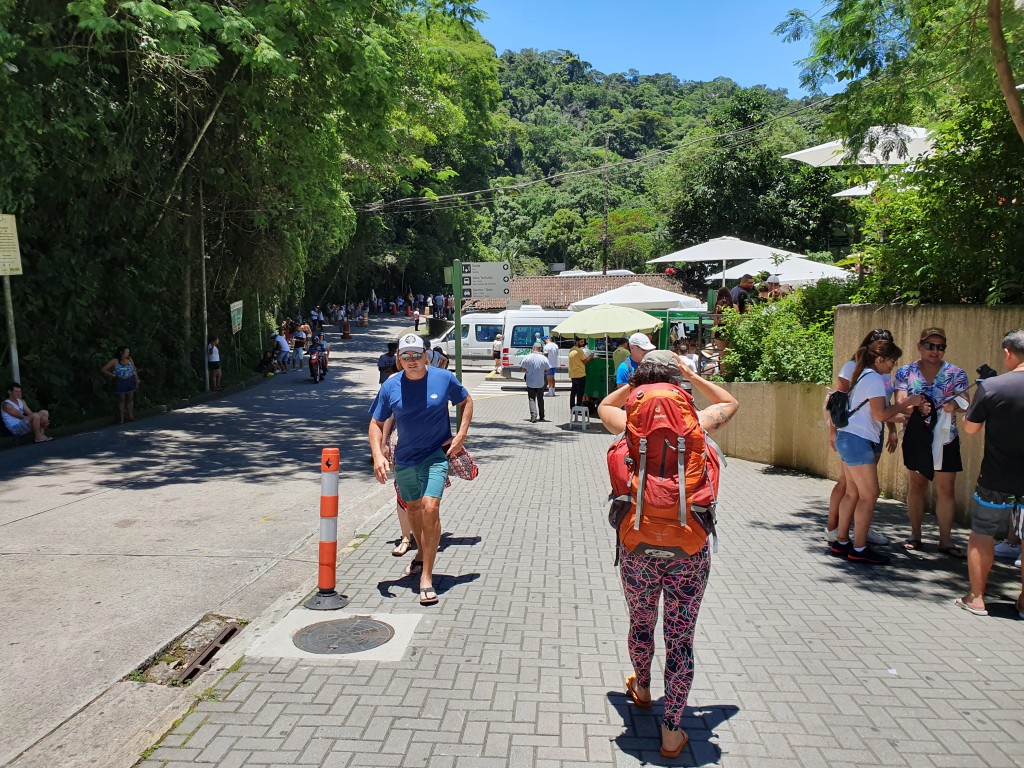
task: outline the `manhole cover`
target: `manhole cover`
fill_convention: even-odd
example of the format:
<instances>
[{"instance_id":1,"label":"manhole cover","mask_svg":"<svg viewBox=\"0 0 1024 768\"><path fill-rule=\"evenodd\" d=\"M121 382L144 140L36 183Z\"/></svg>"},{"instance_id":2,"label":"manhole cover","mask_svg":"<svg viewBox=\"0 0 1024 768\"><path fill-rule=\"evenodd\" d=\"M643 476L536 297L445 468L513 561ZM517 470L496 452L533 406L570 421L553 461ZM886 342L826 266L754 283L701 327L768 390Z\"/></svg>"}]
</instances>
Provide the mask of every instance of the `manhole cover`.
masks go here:
<instances>
[{"instance_id":1,"label":"manhole cover","mask_svg":"<svg viewBox=\"0 0 1024 768\"><path fill-rule=\"evenodd\" d=\"M298 632L294 638L294 645L303 651L319 654L348 654L369 650L383 645L394 637L394 628L385 622L363 617L357 617L323 622L311 625Z\"/></svg>"}]
</instances>

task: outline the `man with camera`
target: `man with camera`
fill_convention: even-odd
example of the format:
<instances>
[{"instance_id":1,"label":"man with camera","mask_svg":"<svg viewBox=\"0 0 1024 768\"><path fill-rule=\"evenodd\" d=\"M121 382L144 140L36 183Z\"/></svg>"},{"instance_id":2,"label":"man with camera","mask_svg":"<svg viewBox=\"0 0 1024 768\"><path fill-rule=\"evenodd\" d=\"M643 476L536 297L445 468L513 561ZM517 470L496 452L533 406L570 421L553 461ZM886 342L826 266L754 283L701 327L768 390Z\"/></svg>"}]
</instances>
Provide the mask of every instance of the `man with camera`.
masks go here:
<instances>
[{"instance_id":1,"label":"man with camera","mask_svg":"<svg viewBox=\"0 0 1024 768\"><path fill-rule=\"evenodd\" d=\"M955 601L958 606L976 615L988 615L983 595L994 558L995 535L1002 528L1012 526L1020 536L1024 501L1024 442L1020 437L1024 432L1024 328L1008 332L1002 340L1003 363L1007 373L979 382L977 395L967 411L963 429L968 434L976 434L984 428L984 456L972 503L971 533L968 542L968 565L971 592ZM1024 619L1024 573L1022 573L1022 594L1015 603L1019 615ZM984 365L978 373L985 376Z\"/></svg>"}]
</instances>

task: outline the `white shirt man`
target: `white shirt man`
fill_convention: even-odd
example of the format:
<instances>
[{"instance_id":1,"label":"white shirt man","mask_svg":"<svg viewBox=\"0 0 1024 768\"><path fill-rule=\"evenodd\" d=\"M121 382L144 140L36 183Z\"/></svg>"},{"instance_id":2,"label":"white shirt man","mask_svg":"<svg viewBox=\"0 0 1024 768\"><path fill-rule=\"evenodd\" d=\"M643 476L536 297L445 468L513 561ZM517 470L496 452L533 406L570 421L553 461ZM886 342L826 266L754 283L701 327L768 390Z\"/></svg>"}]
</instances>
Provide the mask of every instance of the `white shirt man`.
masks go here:
<instances>
[{"instance_id":1,"label":"white shirt man","mask_svg":"<svg viewBox=\"0 0 1024 768\"><path fill-rule=\"evenodd\" d=\"M544 336L543 353L546 357L548 361L549 367L547 378L548 391L545 396L552 397L556 396L555 385L555 374L558 366L559 350L558 344L553 341L550 336Z\"/></svg>"}]
</instances>

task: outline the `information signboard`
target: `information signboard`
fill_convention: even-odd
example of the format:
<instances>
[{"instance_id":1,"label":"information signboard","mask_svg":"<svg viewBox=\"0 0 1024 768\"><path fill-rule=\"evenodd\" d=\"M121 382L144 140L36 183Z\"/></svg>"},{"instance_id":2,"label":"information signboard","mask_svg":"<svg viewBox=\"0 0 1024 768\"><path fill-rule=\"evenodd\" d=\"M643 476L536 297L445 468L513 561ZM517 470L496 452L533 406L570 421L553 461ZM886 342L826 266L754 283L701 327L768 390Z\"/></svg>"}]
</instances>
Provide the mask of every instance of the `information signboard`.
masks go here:
<instances>
[{"instance_id":1,"label":"information signboard","mask_svg":"<svg viewBox=\"0 0 1024 768\"><path fill-rule=\"evenodd\" d=\"M242 326L243 306L243 301L238 301L230 304L230 315L231 319L232 333L236 334L240 332Z\"/></svg>"},{"instance_id":2,"label":"information signboard","mask_svg":"<svg viewBox=\"0 0 1024 768\"><path fill-rule=\"evenodd\" d=\"M462 299L481 298L507 298L510 294L511 271L508 262L463 262L462 267Z\"/></svg>"},{"instance_id":3,"label":"information signboard","mask_svg":"<svg viewBox=\"0 0 1024 768\"><path fill-rule=\"evenodd\" d=\"M0 215L0 276L22 275L22 268L15 215Z\"/></svg>"}]
</instances>

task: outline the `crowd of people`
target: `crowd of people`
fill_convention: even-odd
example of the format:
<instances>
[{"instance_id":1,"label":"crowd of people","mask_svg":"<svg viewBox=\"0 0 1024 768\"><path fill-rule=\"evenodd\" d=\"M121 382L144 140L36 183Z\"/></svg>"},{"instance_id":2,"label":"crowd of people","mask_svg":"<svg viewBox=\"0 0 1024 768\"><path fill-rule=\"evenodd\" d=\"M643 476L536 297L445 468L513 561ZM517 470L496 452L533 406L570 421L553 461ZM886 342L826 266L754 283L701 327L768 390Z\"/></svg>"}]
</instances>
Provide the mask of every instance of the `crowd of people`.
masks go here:
<instances>
[{"instance_id":1,"label":"crowd of people","mask_svg":"<svg viewBox=\"0 0 1024 768\"><path fill-rule=\"evenodd\" d=\"M964 370L945 359L948 348L946 333L941 327L923 328L916 343L916 359L900 367L902 352L888 329L871 330L838 375L835 390L846 393L846 416L830 428L830 443L841 459L842 475L831 494L826 534L831 554L861 565L888 565L891 557L871 547L889 542L887 538L870 530L879 493L878 464L883 448L893 454L900 446L908 483L907 504L909 535L900 543L907 551L923 550L925 500L930 488L934 489L939 554L967 560L971 590L955 603L973 614L985 615L984 589L997 551L995 536L1002 532L1008 537L999 544L1000 555L1019 558L1024 494L1024 440L1024 330L1011 331L1002 339L1004 374L970 383ZM953 540L954 498L957 474L963 471L959 431L976 434L985 427L984 456L971 507L971 530L966 552ZM1016 605L1024 618L1024 606L1019 599Z\"/></svg>"}]
</instances>

